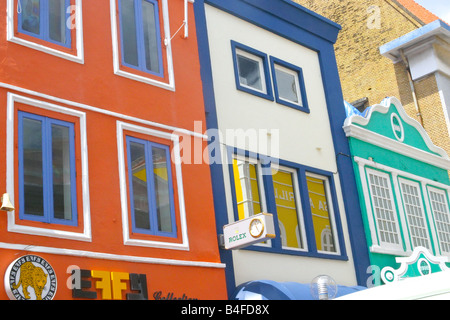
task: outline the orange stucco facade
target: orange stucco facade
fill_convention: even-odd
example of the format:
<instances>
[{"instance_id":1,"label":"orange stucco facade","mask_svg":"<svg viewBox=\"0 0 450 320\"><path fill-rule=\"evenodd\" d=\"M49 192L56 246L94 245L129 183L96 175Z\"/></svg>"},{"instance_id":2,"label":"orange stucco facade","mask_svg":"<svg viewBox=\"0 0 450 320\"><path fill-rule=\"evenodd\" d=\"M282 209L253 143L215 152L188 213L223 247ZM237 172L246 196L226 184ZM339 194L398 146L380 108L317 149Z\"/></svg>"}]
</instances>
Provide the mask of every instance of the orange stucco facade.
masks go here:
<instances>
[{"instance_id":1,"label":"orange stucco facade","mask_svg":"<svg viewBox=\"0 0 450 320\"><path fill-rule=\"evenodd\" d=\"M193 164L193 152L179 164L173 160L189 153L185 146L206 148L206 143L202 135L206 127L194 131L194 122L204 124L205 117L195 25L192 3L188 3L189 35L184 37L183 30L169 40L184 21L184 0L153 1L159 8L161 62L164 73L156 77L122 65L119 20L119 2L114 0L71 1L71 42L68 48L62 48L18 31L18 1L2 1L0 13L0 107L1 120L0 143L0 193L9 192L15 211L0 212L0 275L7 277L7 268L18 258L24 256L37 256L46 260L55 271L58 285L53 299L126 299L128 294L142 294L131 283L129 274L145 275L147 295L148 299L226 299L224 266L220 261L216 232L209 165L205 163ZM21 209L19 137L19 111L72 123L74 127L77 214L75 225L62 225L26 219L20 216ZM172 171L173 199L176 230L174 237L140 234L131 227L132 215L130 195L126 135L167 146L171 152L170 167ZM74 284L81 280L87 281L86 287L81 287L81 296L74 295ZM0 299L8 299L7 289L2 281L0 285ZM75 278L68 268L85 270L81 277ZM181 141L185 150L178 151Z\"/></svg>"}]
</instances>

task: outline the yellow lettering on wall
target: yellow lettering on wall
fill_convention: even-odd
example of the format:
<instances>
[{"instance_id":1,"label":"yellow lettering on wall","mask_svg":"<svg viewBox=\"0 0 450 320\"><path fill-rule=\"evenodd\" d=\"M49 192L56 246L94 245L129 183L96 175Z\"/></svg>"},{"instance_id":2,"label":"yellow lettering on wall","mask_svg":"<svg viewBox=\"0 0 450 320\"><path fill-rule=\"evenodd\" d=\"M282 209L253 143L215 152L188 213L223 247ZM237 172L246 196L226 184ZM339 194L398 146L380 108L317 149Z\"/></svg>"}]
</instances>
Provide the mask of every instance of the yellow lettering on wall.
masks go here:
<instances>
[{"instance_id":1,"label":"yellow lettering on wall","mask_svg":"<svg viewBox=\"0 0 450 320\"><path fill-rule=\"evenodd\" d=\"M122 280L129 280L129 275L128 273L120 272L111 272L112 285L113 291L113 299L116 300L122 300L122 290L126 290L127 288L127 284Z\"/></svg>"},{"instance_id":2,"label":"yellow lettering on wall","mask_svg":"<svg viewBox=\"0 0 450 320\"><path fill-rule=\"evenodd\" d=\"M111 299L111 275L109 271L103 271L91 270L91 274L93 278L97 278L102 279L97 281L96 281L95 285L96 289L101 289L102 291L102 299Z\"/></svg>"}]
</instances>

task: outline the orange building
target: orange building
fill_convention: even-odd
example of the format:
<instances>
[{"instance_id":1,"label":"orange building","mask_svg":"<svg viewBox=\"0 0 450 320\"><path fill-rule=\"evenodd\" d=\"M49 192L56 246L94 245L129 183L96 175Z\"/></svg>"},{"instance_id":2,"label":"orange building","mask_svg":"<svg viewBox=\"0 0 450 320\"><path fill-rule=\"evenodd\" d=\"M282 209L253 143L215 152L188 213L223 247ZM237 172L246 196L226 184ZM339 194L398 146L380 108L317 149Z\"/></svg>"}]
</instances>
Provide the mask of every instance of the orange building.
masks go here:
<instances>
[{"instance_id":1,"label":"orange building","mask_svg":"<svg viewBox=\"0 0 450 320\"><path fill-rule=\"evenodd\" d=\"M204 136L204 106L192 1L168 0L6 0L1 2L0 19L0 109L1 118L0 143L0 187L5 211L0 212L0 273L6 279L0 286L0 299L226 299L224 267L219 258L209 167L206 163L194 164L192 148L202 149L207 145ZM14 208L8 206L8 195Z\"/></svg>"}]
</instances>

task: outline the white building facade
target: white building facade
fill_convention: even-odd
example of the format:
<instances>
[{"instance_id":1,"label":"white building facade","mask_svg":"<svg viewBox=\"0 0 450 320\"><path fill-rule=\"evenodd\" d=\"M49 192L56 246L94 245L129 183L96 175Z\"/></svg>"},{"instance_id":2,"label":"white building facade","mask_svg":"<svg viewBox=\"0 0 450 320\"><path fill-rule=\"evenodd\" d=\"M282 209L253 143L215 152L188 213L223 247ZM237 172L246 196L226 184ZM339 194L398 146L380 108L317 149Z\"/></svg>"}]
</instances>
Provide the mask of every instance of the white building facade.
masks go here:
<instances>
[{"instance_id":1,"label":"white building facade","mask_svg":"<svg viewBox=\"0 0 450 320\"><path fill-rule=\"evenodd\" d=\"M333 48L340 26L290 1L282 0L272 1L234 0L230 1L196 1L196 18L205 24L204 32L198 32L207 119L210 136L210 153L217 228L219 235L223 226L263 212L274 215L275 237L261 243L237 250L221 249L222 259L227 265L227 281L229 293L237 286L249 281L265 279L282 282L310 283L313 278L321 274L330 275L337 283L348 286L365 285L367 253L354 245L366 240L360 229L361 215L354 189L354 180L348 148L342 128L345 112L342 106L342 95Z\"/></svg>"}]
</instances>

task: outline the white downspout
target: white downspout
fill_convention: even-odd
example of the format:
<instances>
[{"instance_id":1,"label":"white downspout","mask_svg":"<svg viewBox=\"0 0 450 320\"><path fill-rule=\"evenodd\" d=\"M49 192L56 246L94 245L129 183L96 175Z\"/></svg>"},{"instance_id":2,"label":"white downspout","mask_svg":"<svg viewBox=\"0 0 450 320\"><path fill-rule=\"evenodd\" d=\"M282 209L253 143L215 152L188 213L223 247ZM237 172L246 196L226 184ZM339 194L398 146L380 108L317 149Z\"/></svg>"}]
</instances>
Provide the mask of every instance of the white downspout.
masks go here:
<instances>
[{"instance_id":1,"label":"white downspout","mask_svg":"<svg viewBox=\"0 0 450 320\"><path fill-rule=\"evenodd\" d=\"M188 0L184 0L184 22L183 20L184 28L184 37L185 39L188 38L189 34L188 17Z\"/></svg>"}]
</instances>

